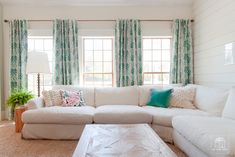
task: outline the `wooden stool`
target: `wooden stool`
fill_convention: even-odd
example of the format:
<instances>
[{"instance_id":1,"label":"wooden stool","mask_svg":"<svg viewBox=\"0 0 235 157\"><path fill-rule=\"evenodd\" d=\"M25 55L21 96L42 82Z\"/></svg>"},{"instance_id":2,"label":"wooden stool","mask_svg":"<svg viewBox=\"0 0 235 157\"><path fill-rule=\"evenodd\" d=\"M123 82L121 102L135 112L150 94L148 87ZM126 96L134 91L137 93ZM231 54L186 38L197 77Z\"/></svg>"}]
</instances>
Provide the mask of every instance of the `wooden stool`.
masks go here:
<instances>
[{"instance_id":1,"label":"wooden stool","mask_svg":"<svg viewBox=\"0 0 235 157\"><path fill-rule=\"evenodd\" d=\"M16 107L15 110L15 130L17 133L21 132L22 129L24 124L22 121L21 116L22 118L22 114L26 109L26 107L22 106L18 107Z\"/></svg>"}]
</instances>

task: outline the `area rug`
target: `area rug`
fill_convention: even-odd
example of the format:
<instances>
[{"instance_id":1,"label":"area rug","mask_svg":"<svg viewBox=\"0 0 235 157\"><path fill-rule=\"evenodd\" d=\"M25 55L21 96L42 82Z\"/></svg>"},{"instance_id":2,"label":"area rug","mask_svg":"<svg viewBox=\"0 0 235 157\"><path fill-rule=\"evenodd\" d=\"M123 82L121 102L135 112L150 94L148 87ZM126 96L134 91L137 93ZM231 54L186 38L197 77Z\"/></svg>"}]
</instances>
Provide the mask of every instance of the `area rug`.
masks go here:
<instances>
[{"instance_id":1,"label":"area rug","mask_svg":"<svg viewBox=\"0 0 235 157\"><path fill-rule=\"evenodd\" d=\"M21 134L19 133L15 133L15 131L14 122L8 121L2 121L4 122L0 122L0 157L71 157L75 149L78 142L79 141L71 141L45 140L25 140L21 139ZM180 150L172 145L168 144L171 149L176 153L178 157L187 157Z\"/></svg>"}]
</instances>

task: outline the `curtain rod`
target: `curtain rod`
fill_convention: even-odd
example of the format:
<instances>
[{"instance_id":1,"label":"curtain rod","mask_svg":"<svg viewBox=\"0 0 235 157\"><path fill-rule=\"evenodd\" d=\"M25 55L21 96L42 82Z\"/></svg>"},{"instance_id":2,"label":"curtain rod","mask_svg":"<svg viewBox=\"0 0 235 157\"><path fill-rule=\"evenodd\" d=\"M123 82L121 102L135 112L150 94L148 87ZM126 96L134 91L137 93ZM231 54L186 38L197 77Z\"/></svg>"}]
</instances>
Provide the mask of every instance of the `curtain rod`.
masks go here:
<instances>
[{"instance_id":1,"label":"curtain rod","mask_svg":"<svg viewBox=\"0 0 235 157\"><path fill-rule=\"evenodd\" d=\"M158 22L156 21L161 22L171 22L174 20L167 20L153 19L147 19L145 20L141 20L139 21L148 22ZM87 22L114 22L117 20L78 20L76 21ZM51 22L54 20L28 20L26 21L33 22ZM5 19L4 21L5 23L9 22L9 20ZM194 20L192 19L189 21L194 22Z\"/></svg>"}]
</instances>

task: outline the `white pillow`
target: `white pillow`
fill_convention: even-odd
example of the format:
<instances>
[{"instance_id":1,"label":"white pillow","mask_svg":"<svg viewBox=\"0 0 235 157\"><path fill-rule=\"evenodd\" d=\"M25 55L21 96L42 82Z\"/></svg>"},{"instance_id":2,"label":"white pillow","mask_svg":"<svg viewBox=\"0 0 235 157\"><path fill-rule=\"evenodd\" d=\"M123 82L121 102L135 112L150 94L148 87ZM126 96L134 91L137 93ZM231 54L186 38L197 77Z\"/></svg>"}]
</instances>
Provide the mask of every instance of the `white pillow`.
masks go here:
<instances>
[{"instance_id":1,"label":"white pillow","mask_svg":"<svg viewBox=\"0 0 235 157\"><path fill-rule=\"evenodd\" d=\"M170 103L170 107L184 108L189 109L196 109L196 108L193 103L194 102L195 92L195 87L191 86L186 86L184 87L178 87L174 88L171 98Z\"/></svg>"},{"instance_id":2,"label":"white pillow","mask_svg":"<svg viewBox=\"0 0 235 157\"><path fill-rule=\"evenodd\" d=\"M195 101L194 102L195 106L199 109L207 112L212 114L213 115L217 116L221 116L223 110L226 102L227 100L228 95L228 91L226 90L214 88L204 86L200 85L195 85L196 89Z\"/></svg>"},{"instance_id":3,"label":"white pillow","mask_svg":"<svg viewBox=\"0 0 235 157\"><path fill-rule=\"evenodd\" d=\"M231 89L226 103L222 114L222 117L234 119L235 121L235 89Z\"/></svg>"}]
</instances>

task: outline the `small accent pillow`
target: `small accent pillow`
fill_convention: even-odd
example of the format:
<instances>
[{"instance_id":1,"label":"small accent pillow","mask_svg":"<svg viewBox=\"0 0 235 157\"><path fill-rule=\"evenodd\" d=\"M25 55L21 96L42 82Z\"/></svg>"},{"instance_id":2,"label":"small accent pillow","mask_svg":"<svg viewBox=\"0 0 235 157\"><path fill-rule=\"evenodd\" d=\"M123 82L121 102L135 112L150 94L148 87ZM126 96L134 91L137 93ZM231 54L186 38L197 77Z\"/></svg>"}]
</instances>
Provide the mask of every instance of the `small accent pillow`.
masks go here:
<instances>
[{"instance_id":1,"label":"small accent pillow","mask_svg":"<svg viewBox=\"0 0 235 157\"><path fill-rule=\"evenodd\" d=\"M170 107L182 108L191 109L196 109L196 108L193 103L194 101L195 96L195 92L196 88L193 86L186 86L184 87L178 87L174 88L170 102Z\"/></svg>"},{"instance_id":2,"label":"small accent pillow","mask_svg":"<svg viewBox=\"0 0 235 157\"><path fill-rule=\"evenodd\" d=\"M147 103L148 106L152 106L159 107L167 108L169 107L169 103L172 91L172 89L161 90L157 89L151 89L151 93L149 99L149 101Z\"/></svg>"},{"instance_id":3,"label":"small accent pillow","mask_svg":"<svg viewBox=\"0 0 235 157\"><path fill-rule=\"evenodd\" d=\"M85 101L83 97L83 93L80 89L79 91L61 91L62 99L63 97L63 102L62 106L70 107L77 106L77 107L79 106L83 106L87 105L85 103Z\"/></svg>"},{"instance_id":4,"label":"small accent pillow","mask_svg":"<svg viewBox=\"0 0 235 157\"><path fill-rule=\"evenodd\" d=\"M62 99L61 93L60 90L50 90L48 91L42 91L43 98L45 103L45 107L56 106L61 106L63 102Z\"/></svg>"}]
</instances>

